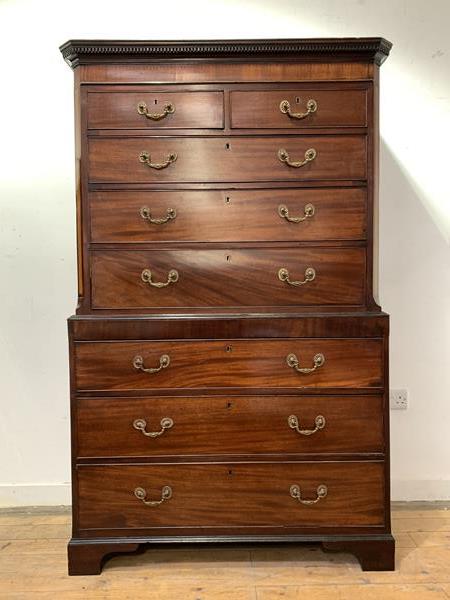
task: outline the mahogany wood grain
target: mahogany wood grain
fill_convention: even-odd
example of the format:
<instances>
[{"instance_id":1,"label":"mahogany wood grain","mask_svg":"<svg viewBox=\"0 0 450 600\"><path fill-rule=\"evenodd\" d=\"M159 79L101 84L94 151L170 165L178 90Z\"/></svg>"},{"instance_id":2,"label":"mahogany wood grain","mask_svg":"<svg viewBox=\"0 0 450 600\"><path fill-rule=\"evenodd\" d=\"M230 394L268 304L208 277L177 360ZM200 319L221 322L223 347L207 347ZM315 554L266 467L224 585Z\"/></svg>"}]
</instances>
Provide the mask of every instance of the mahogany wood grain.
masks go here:
<instances>
[{"instance_id":1,"label":"mahogany wood grain","mask_svg":"<svg viewBox=\"0 0 450 600\"><path fill-rule=\"evenodd\" d=\"M273 525L289 527L308 525L335 527L366 525L383 525L384 518L383 499L383 464L359 462L351 463L247 463L203 464L77 466L79 493L79 529L167 527L177 526L208 527L256 525L263 527ZM298 484L305 499L316 499L318 485L325 484L329 494L315 505L305 505L290 496L290 486ZM158 506L147 506L133 494L137 487L145 488L149 500L160 500L162 486L171 486L173 496Z\"/></svg>"},{"instance_id":2,"label":"mahogany wood grain","mask_svg":"<svg viewBox=\"0 0 450 600\"><path fill-rule=\"evenodd\" d=\"M394 543L390 534L389 497L388 321L374 297L376 262L378 171L378 70L392 44L380 38L332 40L253 40L178 42L72 41L62 47L63 56L75 70L77 197L79 290L78 316L70 320L73 537L68 548L71 574L99 573L104 558L111 553L136 551L140 543L261 541L314 542L355 553L365 569L393 569ZM143 268L155 268L154 279L164 281L169 268L177 268L181 278L176 285L158 290L146 287L139 277ZM292 278L301 279L312 258L318 275L312 283L295 289L277 280L278 267L288 267ZM152 430L167 415L175 424L155 440L144 436L131 425L135 418L144 418ZM311 96L318 102L318 111L301 120L291 119L279 111L279 103L286 98L297 113ZM173 487L173 497L156 507L146 506L133 495L137 485L146 488L150 499L158 499L163 484ZM328 496L306 507L288 495L291 484L299 484L305 497L313 499L320 482L328 485ZM302 428L312 428L317 414L325 416L326 428L303 437L287 426L288 414L297 414ZM150 111L158 112L170 98L176 112L157 122L137 114L137 102L145 101ZM296 170L278 161L277 150L285 148L293 161L301 161L310 147L317 149L317 159ZM288 353L296 353L301 367L311 367L318 352L325 354L325 364L309 374L300 374L285 364ZM316 205L314 217L296 225L279 217L278 208L283 202L293 216L302 215L306 202ZM140 218L139 209L147 205L156 219L175 207L178 217L159 227ZM156 171L139 161L141 151L149 151L153 162L163 162L169 151L179 154L175 163ZM142 355L144 367L157 367L162 354L170 355L170 366L152 374L135 369L132 359ZM271 288L264 278L274 274Z\"/></svg>"},{"instance_id":3,"label":"mahogany wood grain","mask_svg":"<svg viewBox=\"0 0 450 600\"><path fill-rule=\"evenodd\" d=\"M366 190L359 188L324 188L318 189L205 190L149 191L99 191L90 193L91 236L93 242L109 243L181 241L186 242L203 241L207 242L357 240L364 240L366 236ZM279 216L279 206L287 206L290 217L303 217L307 203L314 205L314 215L302 222L292 223ZM165 218L170 207L176 211L176 217L163 224L153 224L141 217L140 210L144 207L149 208L153 219Z\"/></svg>"},{"instance_id":4,"label":"mahogany wood grain","mask_svg":"<svg viewBox=\"0 0 450 600\"><path fill-rule=\"evenodd\" d=\"M277 388L281 387L298 389L319 388L365 388L380 389L383 385L383 360L382 341L375 339L283 339L261 340L245 340L122 342L75 342L75 388L81 391L115 390L119 391L176 388L205 389L209 387L258 388ZM325 363L311 374L300 374L286 364L286 357L291 353L295 353L302 367L313 367L313 356L320 352L325 356ZM157 373L151 374L136 370L133 365L134 356L143 356L145 368L159 367L160 357L165 354L170 356L170 365Z\"/></svg>"},{"instance_id":5,"label":"mahogany wood grain","mask_svg":"<svg viewBox=\"0 0 450 600\"><path fill-rule=\"evenodd\" d=\"M313 127L366 126L367 122L367 103L365 90L341 90L325 91L316 89L312 85L309 89L295 90L290 89L271 91L232 91L230 95L231 107L231 128L248 128L267 129L274 128L301 129ZM288 100L292 113L303 113L307 111L306 105L309 99L314 99L317 103L317 110L304 118L298 119L281 112L280 105L281 101Z\"/></svg>"},{"instance_id":6,"label":"mahogany wood grain","mask_svg":"<svg viewBox=\"0 0 450 600\"><path fill-rule=\"evenodd\" d=\"M252 338L355 338L359 339L376 337L387 339L389 334L389 316L384 313L363 313L337 314L315 313L311 314L297 313L280 315L274 312L266 315L244 315L240 311L235 313L187 314L175 315L171 314L159 315L152 314L127 316L107 315L98 316L78 315L69 318L68 323L70 338L75 341L150 340Z\"/></svg>"},{"instance_id":7,"label":"mahogany wood grain","mask_svg":"<svg viewBox=\"0 0 450 600\"><path fill-rule=\"evenodd\" d=\"M297 249L286 248L282 249L186 250L128 251L100 251L92 253L92 308L123 308L128 309L150 307L242 306L343 305L362 305L364 296L365 268L365 252L363 248L320 249L306 248ZM279 279L278 273L281 268L288 269L291 281L304 280L306 268L315 268L315 279L300 286L293 286ZM174 269L178 272L178 281L162 288L156 288L143 281L141 275L145 269L151 270L153 282L166 282L170 271Z\"/></svg>"},{"instance_id":8,"label":"mahogany wood grain","mask_svg":"<svg viewBox=\"0 0 450 600\"><path fill-rule=\"evenodd\" d=\"M289 453L293 454L330 453L380 453L384 452L383 435L382 396L368 396L243 396L154 397L146 398L80 398L77 402L78 435L77 448L78 458L93 457L148 457L186 455L257 454ZM135 419L143 419L147 422L146 432L161 431L160 421L166 417L173 419L173 426L158 437L149 437L133 427ZM302 435L288 425L289 415L297 416L300 430L314 430L317 415L323 416L326 421L324 428L311 435Z\"/></svg>"},{"instance_id":9,"label":"mahogany wood grain","mask_svg":"<svg viewBox=\"0 0 450 600\"><path fill-rule=\"evenodd\" d=\"M366 176L366 138L360 135L335 136L241 137L200 138L192 137L104 138L89 138L89 182L94 183L128 183L266 181L277 180L364 180ZM289 167L277 157L278 150L286 149L292 161L304 161L306 151L313 147L317 153L316 158L301 168ZM153 169L138 159L142 151L148 152L155 163L164 163L170 153L177 153L177 160L162 170Z\"/></svg>"},{"instance_id":10,"label":"mahogany wood grain","mask_svg":"<svg viewBox=\"0 0 450 600\"><path fill-rule=\"evenodd\" d=\"M88 128L93 129L150 129L185 128L218 129L224 127L223 102L223 93L218 91L204 92L176 92L172 91L162 92L155 92L147 88L139 92L89 92L87 105L88 115ZM149 113L163 113L164 107L167 103L171 103L175 111L157 121L148 118L144 115L139 114L137 107L140 102L145 102Z\"/></svg>"},{"instance_id":11,"label":"mahogany wood grain","mask_svg":"<svg viewBox=\"0 0 450 600\"><path fill-rule=\"evenodd\" d=\"M284 81L289 82L310 81L344 81L367 80L370 76L371 66L363 61L345 61L333 62L316 60L312 62L289 62L283 61L251 62L193 62L189 63L175 62L138 64L130 62L127 66L115 64L102 64L82 65L78 67L81 83L103 84L138 83L188 83L211 82L273 82Z\"/></svg>"}]
</instances>

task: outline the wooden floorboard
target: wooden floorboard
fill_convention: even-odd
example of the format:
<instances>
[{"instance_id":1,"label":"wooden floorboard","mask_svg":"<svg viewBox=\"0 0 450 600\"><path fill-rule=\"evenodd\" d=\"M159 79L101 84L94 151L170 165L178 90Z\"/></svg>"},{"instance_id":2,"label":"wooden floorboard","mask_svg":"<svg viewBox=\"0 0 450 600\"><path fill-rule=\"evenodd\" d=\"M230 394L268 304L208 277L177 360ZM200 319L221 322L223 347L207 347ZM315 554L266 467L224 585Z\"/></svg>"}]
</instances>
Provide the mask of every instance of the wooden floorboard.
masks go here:
<instances>
[{"instance_id":1,"label":"wooden floorboard","mask_svg":"<svg viewBox=\"0 0 450 600\"><path fill-rule=\"evenodd\" d=\"M135 600L139 598L162 600L427 600L450 600L450 509L443 503L393 504L393 529L397 542L396 572L363 572L354 556L342 553L325 553L316 546L270 546L174 548L150 549L141 554L119 556L108 561L101 576L67 577L66 546L70 531L70 514L66 508L36 508L32 509L0 510L0 600L95 600Z\"/></svg>"}]
</instances>

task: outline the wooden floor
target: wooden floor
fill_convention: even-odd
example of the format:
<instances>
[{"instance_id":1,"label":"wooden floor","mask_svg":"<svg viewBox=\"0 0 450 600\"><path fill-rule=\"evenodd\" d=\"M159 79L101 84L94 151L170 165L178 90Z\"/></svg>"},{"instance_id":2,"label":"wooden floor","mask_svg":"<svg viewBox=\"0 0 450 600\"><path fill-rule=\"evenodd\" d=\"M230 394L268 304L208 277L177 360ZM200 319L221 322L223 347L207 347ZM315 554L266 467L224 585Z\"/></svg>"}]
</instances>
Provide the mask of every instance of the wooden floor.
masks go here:
<instances>
[{"instance_id":1,"label":"wooden floor","mask_svg":"<svg viewBox=\"0 0 450 600\"><path fill-rule=\"evenodd\" d=\"M160 550L148 550L140 555L116 557L107 562L102 575L87 577L67 577L66 547L70 526L70 516L66 510L0 510L0 598L9 600L28 599L76 600L106 599L235 600L450 600L450 511L446 505L393 505L393 528L397 543L396 572L362 572L355 558L346 554L325 554L316 546L212 548L199 547L192 549L164 548Z\"/></svg>"}]
</instances>

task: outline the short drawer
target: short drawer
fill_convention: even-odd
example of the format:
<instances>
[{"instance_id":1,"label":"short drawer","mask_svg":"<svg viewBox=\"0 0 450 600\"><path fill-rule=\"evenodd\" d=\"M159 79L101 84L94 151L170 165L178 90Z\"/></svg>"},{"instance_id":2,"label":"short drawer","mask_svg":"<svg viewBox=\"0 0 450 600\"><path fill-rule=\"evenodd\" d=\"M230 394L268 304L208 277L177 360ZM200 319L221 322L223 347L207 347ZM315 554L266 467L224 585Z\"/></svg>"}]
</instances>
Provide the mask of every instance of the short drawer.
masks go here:
<instances>
[{"instance_id":1,"label":"short drawer","mask_svg":"<svg viewBox=\"0 0 450 600\"><path fill-rule=\"evenodd\" d=\"M78 457L147 457L154 456L247 454L382 453L384 449L383 437L382 396L221 396L114 398L78 398L77 405Z\"/></svg>"},{"instance_id":2,"label":"short drawer","mask_svg":"<svg viewBox=\"0 0 450 600\"><path fill-rule=\"evenodd\" d=\"M366 137L357 135L333 136L241 137L196 137L90 138L89 143L89 180L93 183L144 183L167 182L230 182L318 180L364 180L366 176Z\"/></svg>"},{"instance_id":3,"label":"short drawer","mask_svg":"<svg viewBox=\"0 0 450 600\"><path fill-rule=\"evenodd\" d=\"M166 527L278 526L284 528L305 527L383 526L384 522L384 471L382 463L276 463L184 464L81 466L77 467L79 529L149 528ZM304 505L303 500L317 502Z\"/></svg>"},{"instance_id":4,"label":"short drawer","mask_svg":"<svg viewBox=\"0 0 450 600\"><path fill-rule=\"evenodd\" d=\"M90 193L91 241L100 243L186 241L231 242L242 241L306 241L329 240L362 240L366 238L366 190L359 188L323 188L319 189L207 190L151 191L99 191Z\"/></svg>"},{"instance_id":5,"label":"short drawer","mask_svg":"<svg viewBox=\"0 0 450 600\"><path fill-rule=\"evenodd\" d=\"M286 248L282 249L182 250L131 251L127 250L92 252L92 307L98 309L131 309L153 307L188 307L283 306L340 305L356 306L363 304L365 285L365 248Z\"/></svg>"},{"instance_id":6,"label":"short drawer","mask_svg":"<svg viewBox=\"0 0 450 600\"><path fill-rule=\"evenodd\" d=\"M383 384L383 352L382 339L299 339L293 338L264 340L254 339L175 341L119 342L75 342L75 387L81 391L114 391L183 388L291 388L295 389L338 388L381 388ZM297 369L307 369L303 373Z\"/></svg>"},{"instance_id":7,"label":"short drawer","mask_svg":"<svg viewBox=\"0 0 450 600\"><path fill-rule=\"evenodd\" d=\"M135 92L96 92L90 91L88 95L87 105L88 121L88 129L166 129L185 128L216 129L223 128L223 92L155 92L151 91Z\"/></svg>"},{"instance_id":8,"label":"short drawer","mask_svg":"<svg viewBox=\"0 0 450 600\"><path fill-rule=\"evenodd\" d=\"M367 105L366 90L320 90L312 88L306 89L289 89L269 91L232 91L231 96L231 123L233 128L256 128L260 129L281 128L293 129L297 128L367 126Z\"/></svg>"}]
</instances>

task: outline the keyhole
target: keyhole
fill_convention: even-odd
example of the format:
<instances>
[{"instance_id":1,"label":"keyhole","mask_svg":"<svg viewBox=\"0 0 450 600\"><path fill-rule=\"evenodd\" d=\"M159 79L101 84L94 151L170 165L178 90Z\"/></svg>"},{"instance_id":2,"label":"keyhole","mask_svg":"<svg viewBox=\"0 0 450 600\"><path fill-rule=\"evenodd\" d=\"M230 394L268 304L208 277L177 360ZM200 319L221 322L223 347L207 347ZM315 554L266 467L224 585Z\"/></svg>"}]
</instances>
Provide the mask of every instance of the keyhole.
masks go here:
<instances>
[{"instance_id":1,"label":"keyhole","mask_svg":"<svg viewBox=\"0 0 450 600\"><path fill-rule=\"evenodd\" d=\"M155 106L156 104L157 106L158 101L156 98L154 101Z\"/></svg>"},{"instance_id":2,"label":"keyhole","mask_svg":"<svg viewBox=\"0 0 450 600\"><path fill-rule=\"evenodd\" d=\"M225 349L227 351L225 352L230 352L232 351L232 347L231 345L227 345Z\"/></svg>"},{"instance_id":3,"label":"keyhole","mask_svg":"<svg viewBox=\"0 0 450 600\"><path fill-rule=\"evenodd\" d=\"M227 142L225 145L225 147L227 150L230 149L230 143Z\"/></svg>"},{"instance_id":4,"label":"keyhole","mask_svg":"<svg viewBox=\"0 0 450 600\"><path fill-rule=\"evenodd\" d=\"M228 472L229 475L232 475L233 473L231 469L229 469Z\"/></svg>"},{"instance_id":5,"label":"keyhole","mask_svg":"<svg viewBox=\"0 0 450 600\"><path fill-rule=\"evenodd\" d=\"M231 261L231 257L232 256L228 255L226 257L227 262L230 262Z\"/></svg>"},{"instance_id":6,"label":"keyhole","mask_svg":"<svg viewBox=\"0 0 450 600\"><path fill-rule=\"evenodd\" d=\"M232 403L231 402L227 402L227 408L231 408L232 407Z\"/></svg>"},{"instance_id":7,"label":"keyhole","mask_svg":"<svg viewBox=\"0 0 450 600\"><path fill-rule=\"evenodd\" d=\"M225 201L227 202L225 203L230 203L231 200L229 196L227 196Z\"/></svg>"},{"instance_id":8,"label":"keyhole","mask_svg":"<svg viewBox=\"0 0 450 600\"><path fill-rule=\"evenodd\" d=\"M299 104L300 102L300 97L296 97L296 103Z\"/></svg>"}]
</instances>

